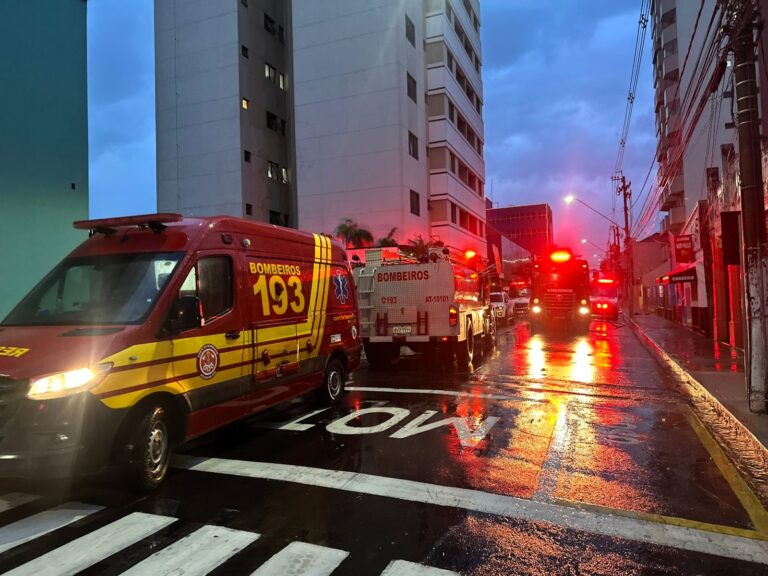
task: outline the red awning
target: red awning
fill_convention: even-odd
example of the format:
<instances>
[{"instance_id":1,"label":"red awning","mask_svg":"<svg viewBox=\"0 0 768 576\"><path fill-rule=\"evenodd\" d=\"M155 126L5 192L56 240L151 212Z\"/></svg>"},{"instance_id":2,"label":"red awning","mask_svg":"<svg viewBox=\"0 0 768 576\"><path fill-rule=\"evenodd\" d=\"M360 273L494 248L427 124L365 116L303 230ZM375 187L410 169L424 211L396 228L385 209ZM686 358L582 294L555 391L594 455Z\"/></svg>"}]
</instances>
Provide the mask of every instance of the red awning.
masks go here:
<instances>
[{"instance_id":1,"label":"red awning","mask_svg":"<svg viewBox=\"0 0 768 576\"><path fill-rule=\"evenodd\" d=\"M671 284L690 283L697 283L696 263L693 264L686 264L678 267L662 277L657 278L657 283Z\"/></svg>"}]
</instances>

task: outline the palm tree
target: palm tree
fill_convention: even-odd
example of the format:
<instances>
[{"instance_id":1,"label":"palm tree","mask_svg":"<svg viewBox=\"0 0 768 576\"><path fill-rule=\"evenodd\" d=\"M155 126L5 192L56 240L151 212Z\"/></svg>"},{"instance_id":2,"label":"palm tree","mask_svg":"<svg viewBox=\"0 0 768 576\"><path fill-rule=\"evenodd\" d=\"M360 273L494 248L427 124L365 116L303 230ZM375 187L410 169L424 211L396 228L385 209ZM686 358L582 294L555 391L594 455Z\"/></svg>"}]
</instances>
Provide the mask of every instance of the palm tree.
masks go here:
<instances>
[{"instance_id":1,"label":"palm tree","mask_svg":"<svg viewBox=\"0 0 768 576\"><path fill-rule=\"evenodd\" d=\"M373 243L374 238L370 231L359 227L354 220L347 218L342 221L335 229L334 234L342 240L347 248L362 248Z\"/></svg>"},{"instance_id":2,"label":"palm tree","mask_svg":"<svg viewBox=\"0 0 768 576\"><path fill-rule=\"evenodd\" d=\"M409 241L409 246L403 250L407 252L414 257L420 259L427 257L429 253L429 242L423 238L424 237L420 234Z\"/></svg>"},{"instance_id":3,"label":"palm tree","mask_svg":"<svg viewBox=\"0 0 768 576\"><path fill-rule=\"evenodd\" d=\"M393 227L386 236L377 240L376 245L378 247L394 247L398 246L398 244L394 237L398 229L397 227Z\"/></svg>"}]
</instances>

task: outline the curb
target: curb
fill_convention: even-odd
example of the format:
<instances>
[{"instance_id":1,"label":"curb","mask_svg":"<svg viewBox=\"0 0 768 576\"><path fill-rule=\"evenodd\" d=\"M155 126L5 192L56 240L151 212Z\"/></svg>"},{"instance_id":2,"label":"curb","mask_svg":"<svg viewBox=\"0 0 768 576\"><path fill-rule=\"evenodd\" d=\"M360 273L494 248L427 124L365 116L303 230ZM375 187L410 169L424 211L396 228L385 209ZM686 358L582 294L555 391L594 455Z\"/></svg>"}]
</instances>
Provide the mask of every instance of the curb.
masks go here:
<instances>
[{"instance_id":1,"label":"curb","mask_svg":"<svg viewBox=\"0 0 768 576\"><path fill-rule=\"evenodd\" d=\"M710 433L725 451L764 506L768 508L768 480L761 478L768 469L768 450L741 421L737 418L695 378L673 358L630 317L624 314L625 321L638 338L653 354L660 363L670 369L680 382L682 390L691 402L697 416ZM713 416L718 426L713 426Z\"/></svg>"}]
</instances>

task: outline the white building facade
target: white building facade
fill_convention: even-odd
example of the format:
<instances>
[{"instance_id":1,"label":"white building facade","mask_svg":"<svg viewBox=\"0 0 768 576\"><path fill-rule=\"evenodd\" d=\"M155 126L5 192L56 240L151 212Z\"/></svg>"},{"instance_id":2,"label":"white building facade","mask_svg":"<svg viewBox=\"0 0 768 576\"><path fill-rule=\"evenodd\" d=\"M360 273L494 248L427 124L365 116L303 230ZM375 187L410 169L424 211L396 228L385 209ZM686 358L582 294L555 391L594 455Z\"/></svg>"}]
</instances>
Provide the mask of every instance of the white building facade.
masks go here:
<instances>
[{"instance_id":1,"label":"white building facade","mask_svg":"<svg viewBox=\"0 0 768 576\"><path fill-rule=\"evenodd\" d=\"M349 217L381 239L396 227L395 239L403 245L419 237L461 249L472 248L485 253L483 133L479 2L475 0L357 0L353 5L345 0L293 0L297 190L300 228L331 233L342 220Z\"/></svg>"},{"instance_id":2,"label":"white building facade","mask_svg":"<svg viewBox=\"0 0 768 576\"><path fill-rule=\"evenodd\" d=\"M158 209L192 216L226 214L289 226L296 226L293 144L290 2L285 0L155 0L155 15L157 154L157 181Z\"/></svg>"}]
</instances>

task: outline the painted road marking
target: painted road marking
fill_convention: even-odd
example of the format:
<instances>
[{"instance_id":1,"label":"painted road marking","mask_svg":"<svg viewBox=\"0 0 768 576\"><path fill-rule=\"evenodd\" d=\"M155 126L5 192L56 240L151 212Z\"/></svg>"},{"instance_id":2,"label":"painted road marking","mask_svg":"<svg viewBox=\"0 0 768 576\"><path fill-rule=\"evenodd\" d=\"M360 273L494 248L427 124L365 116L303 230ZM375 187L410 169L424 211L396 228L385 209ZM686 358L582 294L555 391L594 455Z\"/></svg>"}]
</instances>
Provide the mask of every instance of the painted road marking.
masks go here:
<instances>
[{"instance_id":1,"label":"painted road marking","mask_svg":"<svg viewBox=\"0 0 768 576\"><path fill-rule=\"evenodd\" d=\"M39 499L40 495L27 494L18 492L14 492L0 496L0 513L2 513L12 509Z\"/></svg>"},{"instance_id":2,"label":"painted road marking","mask_svg":"<svg viewBox=\"0 0 768 576\"><path fill-rule=\"evenodd\" d=\"M459 508L475 512L491 514L526 521L546 522L557 526L611 537L615 537L768 565L768 541L704 530L689 526L672 525L624 516L495 494L469 489L451 487L353 472L323 469L292 465L234 460L180 457L175 459L176 467L196 471L296 483L440 506Z\"/></svg>"},{"instance_id":3,"label":"painted road marking","mask_svg":"<svg viewBox=\"0 0 768 576\"><path fill-rule=\"evenodd\" d=\"M395 560L390 563L381 574L380 576L460 576L456 572L430 567L415 563L399 560Z\"/></svg>"},{"instance_id":4,"label":"painted road marking","mask_svg":"<svg viewBox=\"0 0 768 576\"><path fill-rule=\"evenodd\" d=\"M102 509L102 507L74 502L69 502L48 510L33 515L0 528L0 554L10 549L82 519Z\"/></svg>"},{"instance_id":5,"label":"painted road marking","mask_svg":"<svg viewBox=\"0 0 768 576\"><path fill-rule=\"evenodd\" d=\"M302 424L301 422L316 415L329 410L329 408L324 408L322 409L315 410L296 419L286 423L274 425L274 428L279 430L302 431L310 430L315 424Z\"/></svg>"},{"instance_id":6,"label":"painted road marking","mask_svg":"<svg viewBox=\"0 0 768 576\"><path fill-rule=\"evenodd\" d=\"M294 542L270 558L250 576L329 576L345 558L349 556L349 552L310 544L302 542Z\"/></svg>"},{"instance_id":7,"label":"painted road marking","mask_svg":"<svg viewBox=\"0 0 768 576\"><path fill-rule=\"evenodd\" d=\"M205 525L194 532L156 553L124 572L123 576L140 576L150 574L154 576L169 576L182 574L186 576L204 576L259 538L260 534L211 525Z\"/></svg>"},{"instance_id":8,"label":"painted road marking","mask_svg":"<svg viewBox=\"0 0 768 576\"><path fill-rule=\"evenodd\" d=\"M689 406L683 405L683 413L691 426L710 455L712 459L748 514L755 529L764 535L768 535L768 514L757 498L750 489L741 475Z\"/></svg>"},{"instance_id":9,"label":"painted road marking","mask_svg":"<svg viewBox=\"0 0 768 576\"><path fill-rule=\"evenodd\" d=\"M533 497L539 501L552 500L556 492L559 474L562 465L563 457L566 453L570 439L570 427L568 423L568 413L569 405L565 403L559 406L557 419L551 436L546 458L540 469L536 490Z\"/></svg>"},{"instance_id":10,"label":"painted road marking","mask_svg":"<svg viewBox=\"0 0 768 576\"><path fill-rule=\"evenodd\" d=\"M135 512L38 557L5 574L9 576L66 576L75 574L92 566L112 555L166 527L176 521L176 518Z\"/></svg>"},{"instance_id":11,"label":"painted road marking","mask_svg":"<svg viewBox=\"0 0 768 576\"><path fill-rule=\"evenodd\" d=\"M520 396L515 396L496 394L485 394L452 390L419 389L401 388L375 387L366 387L350 386L345 388L348 391L371 392L430 395L451 396L463 398L472 398L496 400L511 401L517 401L533 403L551 403L546 399L533 399ZM538 390L533 390L530 392L538 392Z\"/></svg>"}]
</instances>

